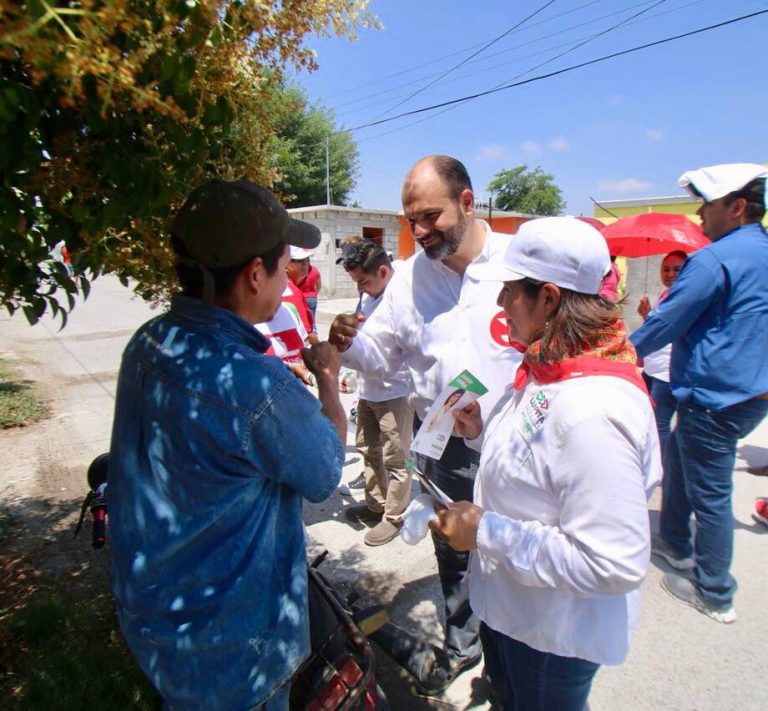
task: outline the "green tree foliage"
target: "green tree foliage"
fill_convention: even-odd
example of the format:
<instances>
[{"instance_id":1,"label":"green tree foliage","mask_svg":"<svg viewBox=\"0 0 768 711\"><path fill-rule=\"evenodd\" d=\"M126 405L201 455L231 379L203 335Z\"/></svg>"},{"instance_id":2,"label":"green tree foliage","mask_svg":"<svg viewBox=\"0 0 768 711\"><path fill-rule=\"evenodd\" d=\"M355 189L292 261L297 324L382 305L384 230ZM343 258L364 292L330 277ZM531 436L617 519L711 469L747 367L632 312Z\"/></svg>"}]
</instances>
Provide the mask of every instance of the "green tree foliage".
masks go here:
<instances>
[{"instance_id":1,"label":"green tree foliage","mask_svg":"<svg viewBox=\"0 0 768 711\"><path fill-rule=\"evenodd\" d=\"M32 323L48 309L65 319L79 288L87 296L89 280L105 271L136 280L138 292L148 298L165 296L173 280L165 229L166 220L192 188L210 176L252 179L271 186L278 177L272 146L275 130L282 120L282 71L288 64L297 69L315 69L314 53L303 44L308 33L351 36L355 29L375 22L365 10L368 0L332 0L297 2L266 0L32 0L3 3L0 15L0 302L11 313L21 308ZM79 280L70 279L64 266L49 261L50 248L63 238L69 247Z\"/></svg>"},{"instance_id":2,"label":"green tree foliage","mask_svg":"<svg viewBox=\"0 0 768 711\"><path fill-rule=\"evenodd\" d=\"M554 182L554 177L550 174L545 172L539 167L529 170L527 165L522 165L514 168L498 171L487 189L494 194L494 206L499 209L538 215L559 215L564 209L566 204L562 196L561 190Z\"/></svg>"},{"instance_id":3,"label":"green tree foliage","mask_svg":"<svg viewBox=\"0 0 768 711\"><path fill-rule=\"evenodd\" d=\"M345 205L349 194L354 187L357 174L358 152L356 144L350 133L338 131L334 124L333 112L322 107L309 105L303 92L294 86L286 89L284 98L290 110L283 113L285 119L278 129L279 136L275 141L276 160L275 167L282 176L275 184L275 188L283 195L286 205L296 207L327 204L326 182L326 137L328 142L330 173L331 204Z\"/></svg>"}]
</instances>

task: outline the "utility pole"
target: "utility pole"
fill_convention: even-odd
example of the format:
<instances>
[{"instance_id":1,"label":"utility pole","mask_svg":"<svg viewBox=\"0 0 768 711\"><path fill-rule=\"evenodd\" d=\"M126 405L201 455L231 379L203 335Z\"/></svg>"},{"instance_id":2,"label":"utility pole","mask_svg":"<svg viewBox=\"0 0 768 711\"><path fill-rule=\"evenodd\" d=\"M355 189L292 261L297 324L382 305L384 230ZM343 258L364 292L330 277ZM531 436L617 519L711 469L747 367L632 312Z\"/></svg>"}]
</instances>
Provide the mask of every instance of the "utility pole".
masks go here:
<instances>
[{"instance_id":1,"label":"utility pole","mask_svg":"<svg viewBox=\"0 0 768 711\"><path fill-rule=\"evenodd\" d=\"M489 193L488 204L488 223L489 227L492 227L492 193Z\"/></svg>"},{"instance_id":2,"label":"utility pole","mask_svg":"<svg viewBox=\"0 0 768 711\"><path fill-rule=\"evenodd\" d=\"M329 145L329 135L327 134L325 138L326 166L326 205L331 205L330 175Z\"/></svg>"}]
</instances>

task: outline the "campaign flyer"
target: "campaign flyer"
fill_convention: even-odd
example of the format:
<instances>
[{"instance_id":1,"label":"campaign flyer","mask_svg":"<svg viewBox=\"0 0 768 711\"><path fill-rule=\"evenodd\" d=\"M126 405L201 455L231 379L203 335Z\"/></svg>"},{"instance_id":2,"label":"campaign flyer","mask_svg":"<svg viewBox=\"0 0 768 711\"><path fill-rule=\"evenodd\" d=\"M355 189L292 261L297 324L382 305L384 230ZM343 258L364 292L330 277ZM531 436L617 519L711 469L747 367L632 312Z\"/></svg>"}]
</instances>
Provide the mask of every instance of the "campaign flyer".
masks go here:
<instances>
[{"instance_id":1,"label":"campaign flyer","mask_svg":"<svg viewBox=\"0 0 768 711\"><path fill-rule=\"evenodd\" d=\"M447 445L453 429L455 420L451 411L463 408L487 392L487 388L468 370L464 370L452 380L448 384L437 397L428 411L411 445L411 450L438 460L442 455Z\"/></svg>"}]
</instances>

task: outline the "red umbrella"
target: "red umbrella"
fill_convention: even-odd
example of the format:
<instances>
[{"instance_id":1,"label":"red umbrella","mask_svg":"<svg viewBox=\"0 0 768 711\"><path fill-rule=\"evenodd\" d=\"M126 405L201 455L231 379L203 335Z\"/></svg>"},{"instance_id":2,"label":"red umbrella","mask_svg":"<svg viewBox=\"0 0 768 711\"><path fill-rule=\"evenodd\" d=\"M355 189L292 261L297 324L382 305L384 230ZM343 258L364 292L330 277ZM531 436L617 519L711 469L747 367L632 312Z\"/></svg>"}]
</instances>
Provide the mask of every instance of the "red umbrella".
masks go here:
<instances>
[{"instance_id":1,"label":"red umbrella","mask_svg":"<svg viewBox=\"0 0 768 711\"><path fill-rule=\"evenodd\" d=\"M665 254L672 251L679 250L689 253L710 244L699 226L694 223L684 215L652 212L622 217L602 230L612 256L637 257Z\"/></svg>"},{"instance_id":2,"label":"red umbrella","mask_svg":"<svg viewBox=\"0 0 768 711\"><path fill-rule=\"evenodd\" d=\"M586 216L578 216L575 218L590 225L602 232L606 225L601 221L599 219Z\"/></svg>"}]
</instances>

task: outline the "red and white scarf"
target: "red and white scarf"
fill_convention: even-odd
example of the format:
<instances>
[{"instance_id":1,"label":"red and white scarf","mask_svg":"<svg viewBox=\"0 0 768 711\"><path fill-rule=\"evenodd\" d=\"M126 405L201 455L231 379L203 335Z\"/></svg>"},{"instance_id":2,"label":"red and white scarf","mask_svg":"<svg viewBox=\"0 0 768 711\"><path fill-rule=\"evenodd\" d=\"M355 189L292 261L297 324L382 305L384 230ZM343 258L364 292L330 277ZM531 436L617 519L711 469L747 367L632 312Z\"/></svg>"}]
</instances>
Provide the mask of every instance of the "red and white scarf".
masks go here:
<instances>
[{"instance_id":1,"label":"red and white scarf","mask_svg":"<svg viewBox=\"0 0 768 711\"><path fill-rule=\"evenodd\" d=\"M525 354L514 380L514 389L521 390L531 378L542 385L573 378L600 375L619 377L638 387L647 394L647 388L637 366L637 356L634 348L626 336L626 327L620 318L614 325L600 333L595 346L591 349L579 352L568 358L550 362L544 361L541 352L541 339L527 346L513 340L510 345Z\"/></svg>"}]
</instances>

